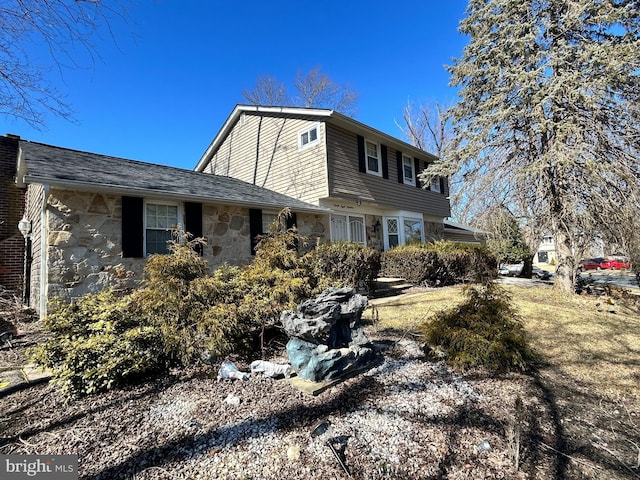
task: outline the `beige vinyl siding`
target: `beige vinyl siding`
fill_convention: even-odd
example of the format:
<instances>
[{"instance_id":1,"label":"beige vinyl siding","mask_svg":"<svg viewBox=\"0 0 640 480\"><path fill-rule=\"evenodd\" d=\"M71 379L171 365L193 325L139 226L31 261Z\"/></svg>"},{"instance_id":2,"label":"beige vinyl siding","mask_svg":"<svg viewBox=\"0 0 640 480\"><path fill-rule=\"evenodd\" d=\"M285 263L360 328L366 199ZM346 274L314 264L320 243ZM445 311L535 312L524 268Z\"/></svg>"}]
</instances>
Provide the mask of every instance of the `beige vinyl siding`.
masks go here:
<instances>
[{"instance_id":1,"label":"beige vinyl siding","mask_svg":"<svg viewBox=\"0 0 640 480\"><path fill-rule=\"evenodd\" d=\"M382 207L420 212L432 215L446 217L450 215L450 208L446 193L442 194L425 190L398 182L396 151L403 148L399 145L384 143L381 139L365 137L370 140L387 146L388 168L389 175L388 179L365 173L359 171L357 140L357 134L332 125L327 125L327 153L329 176L329 190L331 198L343 198L353 200L359 199L364 202L377 204ZM421 159L421 168L424 168L425 159Z\"/></svg>"},{"instance_id":2,"label":"beige vinyl siding","mask_svg":"<svg viewBox=\"0 0 640 480\"><path fill-rule=\"evenodd\" d=\"M328 196L327 173L325 157L324 123L304 119L282 118L253 115L245 113L240 118L203 171L207 173L229 176L317 205L319 198ZM303 129L317 123L319 127L320 142L301 150L298 146L298 133Z\"/></svg>"}]
</instances>

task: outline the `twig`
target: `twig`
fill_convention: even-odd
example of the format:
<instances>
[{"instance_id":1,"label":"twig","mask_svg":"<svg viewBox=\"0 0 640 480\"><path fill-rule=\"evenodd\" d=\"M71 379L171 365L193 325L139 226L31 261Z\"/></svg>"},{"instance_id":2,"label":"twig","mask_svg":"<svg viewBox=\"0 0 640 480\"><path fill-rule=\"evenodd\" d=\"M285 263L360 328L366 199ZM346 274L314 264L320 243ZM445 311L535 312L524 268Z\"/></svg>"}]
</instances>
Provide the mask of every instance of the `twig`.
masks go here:
<instances>
[{"instance_id":1,"label":"twig","mask_svg":"<svg viewBox=\"0 0 640 480\"><path fill-rule=\"evenodd\" d=\"M614 452L603 445L594 443L591 444L597 448L600 448L607 452L632 474L635 478L640 478L640 475L637 473L617 456Z\"/></svg>"},{"instance_id":2,"label":"twig","mask_svg":"<svg viewBox=\"0 0 640 480\"><path fill-rule=\"evenodd\" d=\"M539 444L540 445L561 455L579 464L595 469L602 469L602 468L584 461L578 459L572 456L558 450L550 446L543 442L538 442Z\"/></svg>"},{"instance_id":3,"label":"twig","mask_svg":"<svg viewBox=\"0 0 640 480\"><path fill-rule=\"evenodd\" d=\"M22 438L21 433L18 437L18 440L22 443L28 446L32 447L36 447L36 445L28 442Z\"/></svg>"},{"instance_id":4,"label":"twig","mask_svg":"<svg viewBox=\"0 0 640 480\"><path fill-rule=\"evenodd\" d=\"M640 448L637 444L632 441L628 439L626 440L634 446L635 446L638 451L638 455L637 459L636 464L633 468L637 469L640 468Z\"/></svg>"}]
</instances>

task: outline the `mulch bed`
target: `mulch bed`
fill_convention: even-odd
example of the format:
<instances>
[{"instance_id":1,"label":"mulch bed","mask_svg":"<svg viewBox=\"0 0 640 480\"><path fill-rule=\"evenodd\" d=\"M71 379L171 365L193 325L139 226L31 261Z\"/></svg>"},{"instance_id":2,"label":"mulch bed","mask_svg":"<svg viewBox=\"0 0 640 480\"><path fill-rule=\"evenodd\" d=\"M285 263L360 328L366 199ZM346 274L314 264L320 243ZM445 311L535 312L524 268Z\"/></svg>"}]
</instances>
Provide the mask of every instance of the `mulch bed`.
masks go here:
<instances>
[{"instance_id":1,"label":"mulch bed","mask_svg":"<svg viewBox=\"0 0 640 480\"><path fill-rule=\"evenodd\" d=\"M237 479L294 479L346 478L346 474L328 446L330 441L354 479L490 479L640 479L640 407L637 396L607 397L593 394L554 367L541 365L537 372L493 377L480 368L459 375L442 362L425 358L419 343L367 326L367 336L381 346L384 361L367 372L347 380L314 397L300 392L286 380L252 375L248 381L216 381L217 369L177 370L123 390L88 397L66 404L52 383L35 386L0 397L0 454L78 454L80 479L166 479L176 478ZM18 329L11 345L0 346L0 367L20 366L24 361L24 348L42 338L37 323L26 317L13 322ZM332 424L328 432L312 438L313 427L325 419ZM249 360L236 359L237 366L247 372ZM284 361L284 352L275 351L270 360Z\"/></svg>"}]
</instances>

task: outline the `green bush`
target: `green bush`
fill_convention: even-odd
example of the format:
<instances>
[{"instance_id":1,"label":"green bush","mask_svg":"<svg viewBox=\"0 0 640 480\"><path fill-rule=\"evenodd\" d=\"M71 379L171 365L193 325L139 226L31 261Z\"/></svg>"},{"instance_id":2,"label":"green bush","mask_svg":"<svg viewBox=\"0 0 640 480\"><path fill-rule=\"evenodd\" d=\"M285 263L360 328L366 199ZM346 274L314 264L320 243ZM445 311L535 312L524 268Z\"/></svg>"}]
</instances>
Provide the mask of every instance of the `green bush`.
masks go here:
<instances>
[{"instance_id":1,"label":"green bush","mask_svg":"<svg viewBox=\"0 0 640 480\"><path fill-rule=\"evenodd\" d=\"M483 366L496 373L504 372L516 369L525 370L534 358L533 352L529 347L521 319L511 304L511 299L505 290L493 282L488 282L482 286L466 286L464 290L465 301L459 306L445 310L423 324L421 328L429 345L438 346L446 352L448 362L455 368L462 370L478 366Z\"/></svg>"},{"instance_id":2,"label":"green bush","mask_svg":"<svg viewBox=\"0 0 640 480\"><path fill-rule=\"evenodd\" d=\"M69 399L118 387L137 380L166 367L162 336L156 329L130 314L130 297L119 297L110 290L97 294L86 295L73 305L57 300L51 301L50 312L43 322L43 329L53 334L50 338L32 349L30 353L36 363L50 369L63 394Z\"/></svg>"},{"instance_id":3,"label":"green bush","mask_svg":"<svg viewBox=\"0 0 640 480\"><path fill-rule=\"evenodd\" d=\"M496 260L484 246L441 241L430 244L399 246L382 254L381 269L382 274L386 276L403 278L409 282L417 285L442 286L472 282L483 282L488 278L494 278L496 274Z\"/></svg>"},{"instance_id":4,"label":"green bush","mask_svg":"<svg viewBox=\"0 0 640 480\"><path fill-rule=\"evenodd\" d=\"M316 290L322 291L329 286L342 287L356 287L363 284L372 290L374 281L379 275L381 264L381 256L378 250L355 243L337 242L322 244L304 256L302 260L308 270L310 276L316 284Z\"/></svg>"},{"instance_id":5,"label":"green bush","mask_svg":"<svg viewBox=\"0 0 640 480\"><path fill-rule=\"evenodd\" d=\"M170 243L168 255L152 255L145 264L142 287L120 298L111 292L85 296L72 305L54 299L44 325L52 336L33 351L34 362L49 368L67 396L72 397L108 390L138 379L149 373L175 366L189 366L235 353L254 354L256 348L262 348L265 330L278 324L282 310L292 310L321 286L371 280L376 277L380 255L374 250L352 245L333 245L322 249L314 256L301 258L297 249L304 241L295 229L283 229L284 210L267 235L260 240L254 262L241 268L223 265L210 275L208 264L194 249L199 240L180 245L175 242Z\"/></svg>"}]
</instances>

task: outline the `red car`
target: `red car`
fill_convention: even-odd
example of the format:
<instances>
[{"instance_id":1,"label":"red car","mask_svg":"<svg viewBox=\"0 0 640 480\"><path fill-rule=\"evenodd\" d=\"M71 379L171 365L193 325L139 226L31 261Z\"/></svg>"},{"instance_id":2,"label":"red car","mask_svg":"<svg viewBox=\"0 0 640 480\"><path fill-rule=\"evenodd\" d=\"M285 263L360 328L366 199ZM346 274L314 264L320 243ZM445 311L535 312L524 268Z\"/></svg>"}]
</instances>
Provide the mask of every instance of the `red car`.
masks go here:
<instances>
[{"instance_id":1,"label":"red car","mask_svg":"<svg viewBox=\"0 0 640 480\"><path fill-rule=\"evenodd\" d=\"M602 268L600 265L605 260L602 258L594 258L592 259L585 259L581 261L578 267L579 272L580 271L589 270L598 270Z\"/></svg>"},{"instance_id":2,"label":"red car","mask_svg":"<svg viewBox=\"0 0 640 480\"><path fill-rule=\"evenodd\" d=\"M600 268L603 269L619 270L624 269L628 269L631 264L627 261L619 259L609 259L603 260L600 264Z\"/></svg>"}]
</instances>

